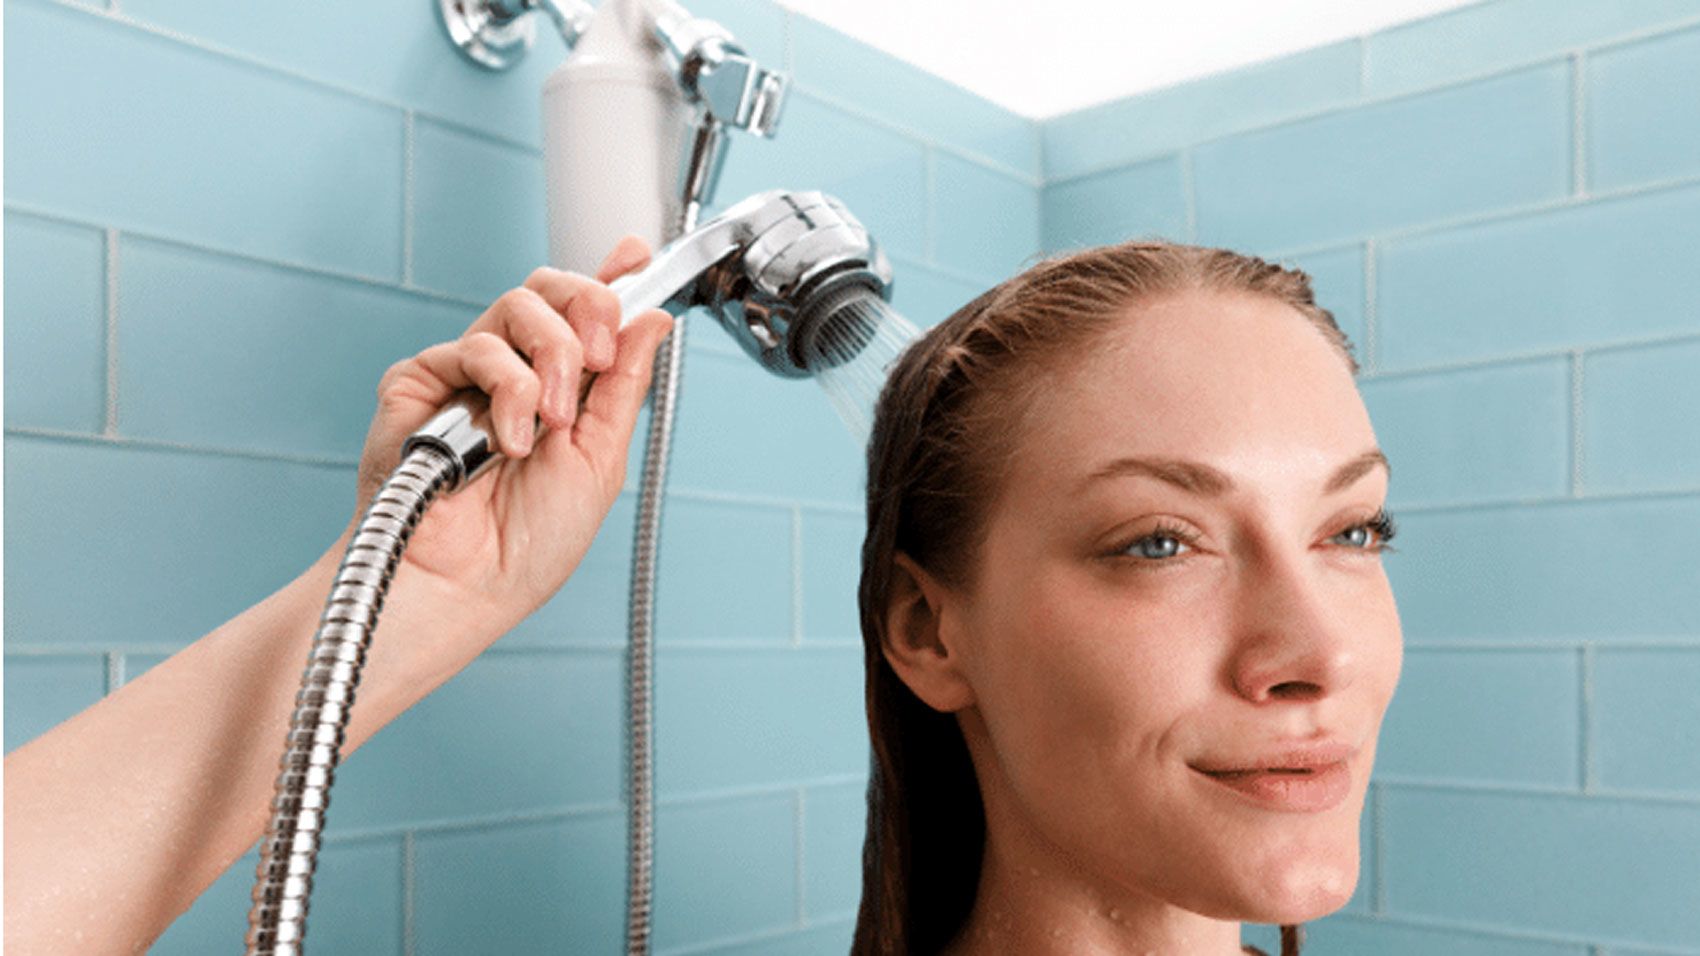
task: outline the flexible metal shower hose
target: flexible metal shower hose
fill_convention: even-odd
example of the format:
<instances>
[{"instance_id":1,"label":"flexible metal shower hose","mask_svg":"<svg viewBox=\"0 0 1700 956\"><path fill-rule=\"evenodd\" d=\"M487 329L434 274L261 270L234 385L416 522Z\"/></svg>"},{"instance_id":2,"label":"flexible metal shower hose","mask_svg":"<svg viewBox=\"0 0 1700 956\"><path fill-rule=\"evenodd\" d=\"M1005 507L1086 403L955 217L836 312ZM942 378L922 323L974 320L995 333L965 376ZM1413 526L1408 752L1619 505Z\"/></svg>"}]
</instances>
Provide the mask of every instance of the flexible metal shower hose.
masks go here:
<instances>
[{"instance_id":1,"label":"flexible metal shower hose","mask_svg":"<svg viewBox=\"0 0 1700 956\"><path fill-rule=\"evenodd\" d=\"M413 449L385 482L360 521L339 568L317 630L292 717L268 828L262 844L247 938L248 956L300 956L309 901L329 796L360 674L385 597L405 544L426 509L443 487L456 479L458 464L441 452L428 446Z\"/></svg>"}]
</instances>

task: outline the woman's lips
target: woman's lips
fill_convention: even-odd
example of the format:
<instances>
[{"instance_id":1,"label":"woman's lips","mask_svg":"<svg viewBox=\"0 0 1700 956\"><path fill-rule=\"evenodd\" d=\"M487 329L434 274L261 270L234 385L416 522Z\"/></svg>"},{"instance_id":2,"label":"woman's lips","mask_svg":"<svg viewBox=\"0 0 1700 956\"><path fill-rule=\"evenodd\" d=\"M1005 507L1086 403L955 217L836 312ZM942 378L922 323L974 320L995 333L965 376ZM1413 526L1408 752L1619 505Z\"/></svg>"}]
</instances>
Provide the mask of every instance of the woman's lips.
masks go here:
<instances>
[{"instance_id":1,"label":"woman's lips","mask_svg":"<svg viewBox=\"0 0 1700 956\"><path fill-rule=\"evenodd\" d=\"M1340 804L1350 792L1352 782L1350 770L1346 762L1341 761L1317 767L1288 770L1253 770L1214 772L1198 771L1205 778L1241 794L1270 809L1291 812L1313 813L1326 811Z\"/></svg>"},{"instance_id":2,"label":"woman's lips","mask_svg":"<svg viewBox=\"0 0 1700 956\"><path fill-rule=\"evenodd\" d=\"M1298 749L1267 758L1245 761L1237 768L1218 765L1191 768L1205 778L1251 800L1264 808L1280 811L1306 813L1324 812L1340 804L1350 793L1352 786L1350 759L1356 748L1333 744Z\"/></svg>"}]
</instances>

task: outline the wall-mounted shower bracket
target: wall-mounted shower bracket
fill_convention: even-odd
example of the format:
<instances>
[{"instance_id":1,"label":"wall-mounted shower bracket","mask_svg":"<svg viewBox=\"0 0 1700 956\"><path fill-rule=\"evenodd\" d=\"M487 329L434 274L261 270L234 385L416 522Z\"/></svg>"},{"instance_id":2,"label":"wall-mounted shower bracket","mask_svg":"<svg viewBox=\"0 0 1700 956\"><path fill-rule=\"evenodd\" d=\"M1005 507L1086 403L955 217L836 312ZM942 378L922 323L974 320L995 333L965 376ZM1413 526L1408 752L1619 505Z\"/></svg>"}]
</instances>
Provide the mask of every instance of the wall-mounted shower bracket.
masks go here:
<instances>
[{"instance_id":1,"label":"wall-mounted shower bracket","mask_svg":"<svg viewBox=\"0 0 1700 956\"><path fill-rule=\"evenodd\" d=\"M585 0L436 0L440 19L452 43L470 60L481 67L497 71L509 69L530 49L535 39L535 17L527 15L539 9L547 13L555 24L568 48L572 47L587 28L594 10Z\"/></svg>"}]
</instances>

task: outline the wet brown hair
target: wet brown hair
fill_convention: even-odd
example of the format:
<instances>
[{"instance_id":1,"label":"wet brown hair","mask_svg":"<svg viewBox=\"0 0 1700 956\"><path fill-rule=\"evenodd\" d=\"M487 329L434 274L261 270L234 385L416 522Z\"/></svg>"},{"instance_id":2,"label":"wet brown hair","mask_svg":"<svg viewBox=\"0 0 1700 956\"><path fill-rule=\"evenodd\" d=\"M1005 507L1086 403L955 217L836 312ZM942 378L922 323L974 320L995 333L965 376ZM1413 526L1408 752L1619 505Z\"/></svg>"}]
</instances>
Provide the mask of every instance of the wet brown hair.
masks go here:
<instances>
[{"instance_id":1,"label":"wet brown hair","mask_svg":"<svg viewBox=\"0 0 1700 956\"><path fill-rule=\"evenodd\" d=\"M852 956L930 956L947 946L965 924L977 893L985 834L984 810L969 753L954 715L933 710L910 691L886 661L882 649L896 552L902 552L950 587L971 589L979 548L999 482L1024 430L1021 419L1050 369L1086 348L1127 316L1131 307L1162 295L1193 289L1264 296L1291 306L1336 346L1354 374L1359 370L1348 341L1329 312L1316 304L1308 275L1226 250L1151 241L1134 241L1047 259L979 296L921 337L894 364L878 398L868 450L867 519L858 596L866 666L866 702L873 753L863 858L863 889ZM1297 954L1297 928L1283 927L1282 953Z\"/></svg>"}]
</instances>

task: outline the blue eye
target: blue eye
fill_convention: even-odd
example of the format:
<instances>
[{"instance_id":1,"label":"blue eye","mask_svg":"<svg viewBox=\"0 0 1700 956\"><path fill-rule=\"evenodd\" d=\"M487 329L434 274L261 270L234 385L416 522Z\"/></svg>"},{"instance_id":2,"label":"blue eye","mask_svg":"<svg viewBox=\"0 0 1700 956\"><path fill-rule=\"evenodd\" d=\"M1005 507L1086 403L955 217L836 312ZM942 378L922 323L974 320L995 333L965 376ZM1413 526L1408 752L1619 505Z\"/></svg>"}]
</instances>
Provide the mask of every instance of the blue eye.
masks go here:
<instances>
[{"instance_id":1,"label":"blue eye","mask_svg":"<svg viewBox=\"0 0 1700 956\"><path fill-rule=\"evenodd\" d=\"M1181 548L1191 544L1195 538L1181 528L1160 526L1151 532L1117 550L1116 554L1140 558L1148 561L1163 562L1178 556Z\"/></svg>"},{"instance_id":2,"label":"blue eye","mask_svg":"<svg viewBox=\"0 0 1700 956\"><path fill-rule=\"evenodd\" d=\"M1333 540L1350 539L1342 542L1351 548L1369 553L1378 553L1395 550L1389 544L1396 534L1396 526L1392 515L1382 509L1368 520L1343 530ZM1373 533L1373 541L1369 538Z\"/></svg>"}]
</instances>

